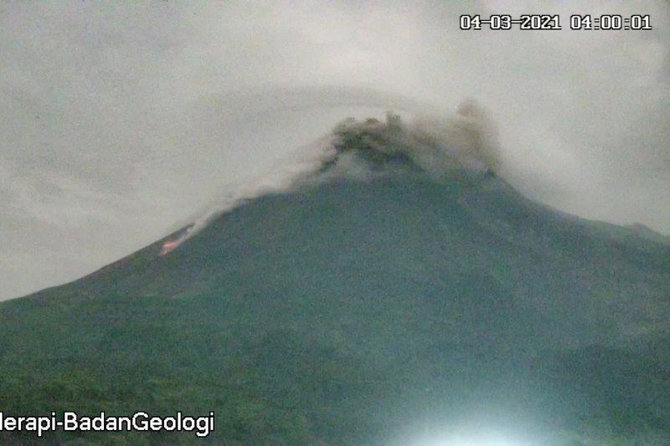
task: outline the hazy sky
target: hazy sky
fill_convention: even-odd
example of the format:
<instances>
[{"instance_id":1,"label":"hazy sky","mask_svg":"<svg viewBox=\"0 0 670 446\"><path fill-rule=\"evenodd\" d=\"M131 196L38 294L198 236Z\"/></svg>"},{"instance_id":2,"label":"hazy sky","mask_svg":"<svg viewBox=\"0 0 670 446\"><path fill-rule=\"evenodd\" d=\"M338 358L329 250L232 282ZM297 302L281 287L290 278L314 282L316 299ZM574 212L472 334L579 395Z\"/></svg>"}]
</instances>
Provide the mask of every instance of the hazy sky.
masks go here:
<instances>
[{"instance_id":1,"label":"hazy sky","mask_svg":"<svg viewBox=\"0 0 670 446\"><path fill-rule=\"evenodd\" d=\"M369 107L399 107L423 103L428 108L452 111L466 97L474 97L489 110L500 131L504 176L525 194L573 214L623 224L638 222L670 235L670 10L667 2L574 1L540 2L431 2L276 1L256 2L114 2L64 1L60 2L4 2L0 10L0 300L78 278L169 233L226 192L229 185L244 182L263 173L294 148L320 137L340 119ZM457 18L462 14L559 13L564 31L460 31ZM654 31L570 31L569 16L573 14L649 14Z\"/></svg>"}]
</instances>

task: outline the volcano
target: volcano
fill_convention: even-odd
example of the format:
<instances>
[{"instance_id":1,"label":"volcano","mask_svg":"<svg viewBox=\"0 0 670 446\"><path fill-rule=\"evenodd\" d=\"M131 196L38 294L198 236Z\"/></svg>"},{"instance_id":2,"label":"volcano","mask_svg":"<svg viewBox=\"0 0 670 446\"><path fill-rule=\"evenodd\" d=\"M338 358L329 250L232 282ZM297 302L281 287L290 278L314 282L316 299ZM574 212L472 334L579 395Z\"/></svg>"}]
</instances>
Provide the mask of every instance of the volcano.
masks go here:
<instances>
[{"instance_id":1,"label":"volcano","mask_svg":"<svg viewBox=\"0 0 670 446\"><path fill-rule=\"evenodd\" d=\"M0 304L0 407L5 416L54 415L65 413L131 415L139 410L156 416L214 414L216 428L203 438L193 432L124 430L116 432L55 429L41 433L0 429L2 444L231 444L350 445L515 444L670 444L670 243L653 231L580 219L527 199L496 174L482 141L479 152L452 151L447 163L435 156L440 143L434 137L409 135L396 117L387 121L348 122L336 128L332 154L311 176L290 188L240 200L196 231L188 227L78 281Z\"/></svg>"}]
</instances>

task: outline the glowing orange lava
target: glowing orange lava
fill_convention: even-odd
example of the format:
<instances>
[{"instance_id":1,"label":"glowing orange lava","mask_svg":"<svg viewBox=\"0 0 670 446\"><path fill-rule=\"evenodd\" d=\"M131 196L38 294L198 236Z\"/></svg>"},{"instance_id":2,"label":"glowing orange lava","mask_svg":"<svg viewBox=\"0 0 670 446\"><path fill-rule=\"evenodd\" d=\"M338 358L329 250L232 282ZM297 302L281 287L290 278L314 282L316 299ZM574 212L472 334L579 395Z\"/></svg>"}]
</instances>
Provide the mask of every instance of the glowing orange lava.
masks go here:
<instances>
[{"instance_id":1,"label":"glowing orange lava","mask_svg":"<svg viewBox=\"0 0 670 446\"><path fill-rule=\"evenodd\" d=\"M178 247L181 243L182 242L178 239L179 240L167 241L163 243L160 253L161 256L165 255L169 253Z\"/></svg>"}]
</instances>

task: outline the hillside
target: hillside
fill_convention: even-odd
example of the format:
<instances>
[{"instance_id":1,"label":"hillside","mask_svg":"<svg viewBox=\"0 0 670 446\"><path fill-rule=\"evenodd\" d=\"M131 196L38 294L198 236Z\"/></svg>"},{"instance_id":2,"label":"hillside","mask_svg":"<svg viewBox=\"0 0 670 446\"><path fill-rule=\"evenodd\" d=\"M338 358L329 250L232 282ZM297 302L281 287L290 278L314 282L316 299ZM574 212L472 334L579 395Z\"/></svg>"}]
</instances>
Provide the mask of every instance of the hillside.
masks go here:
<instances>
[{"instance_id":1,"label":"hillside","mask_svg":"<svg viewBox=\"0 0 670 446\"><path fill-rule=\"evenodd\" d=\"M154 414L216 414L216 430L203 440L192 433L148 432L93 433L49 432L39 444L322 444L424 444L454 432L498 432L514 444L640 444L670 444L670 246L637 235L634 230L575 218L529 201L495 175L457 172L435 179L400 156L371 161L363 153L361 163L383 163L369 179L335 176L287 192L260 196L227 212L166 256L159 255L163 240L73 283L0 304L0 408L7 414L98 413L131 414L139 409ZM2 444L35 444L35 434L5 431L0 434Z\"/></svg>"}]
</instances>

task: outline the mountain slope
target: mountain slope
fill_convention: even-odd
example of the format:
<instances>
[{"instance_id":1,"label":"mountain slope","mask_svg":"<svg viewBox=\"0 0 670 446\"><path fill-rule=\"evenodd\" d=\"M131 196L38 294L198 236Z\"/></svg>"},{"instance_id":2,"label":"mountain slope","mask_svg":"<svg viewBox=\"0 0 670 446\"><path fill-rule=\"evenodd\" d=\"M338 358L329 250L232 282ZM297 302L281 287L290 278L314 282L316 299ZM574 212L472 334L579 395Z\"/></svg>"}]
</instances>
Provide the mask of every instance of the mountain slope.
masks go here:
<instances>
[{"instance_id":1,"label":"mountain slope","mask_svg":"<svg viewBox=\"0 0 670 446\"><path fill-rule=\"evenodd\" d=\"M525 199L495 175L454 170L439 179L397 156L370 159L369 153L356 146L353 156L374 173L363 179L337 175L309 183L290 192L261 196L225 213L168 255L159 256L161 243L154 244L83 279L0 305L0 405L7 414L45 414L73 410L94 415L102 411L124 415L139 410L168 415L178 410L195 415L216 412L216 430L203 440L190 433L46 433L50 444L307 444L411 444L474 424L482 430L504 427L524 433L520 444L591 444L605 441L670 443L670 405L665 397L670 389L670 246L637 236L634 231L561 214ZM1 432L0 439L9 445L35 441L34 433Z\"/></svg>"}]
</instances>

